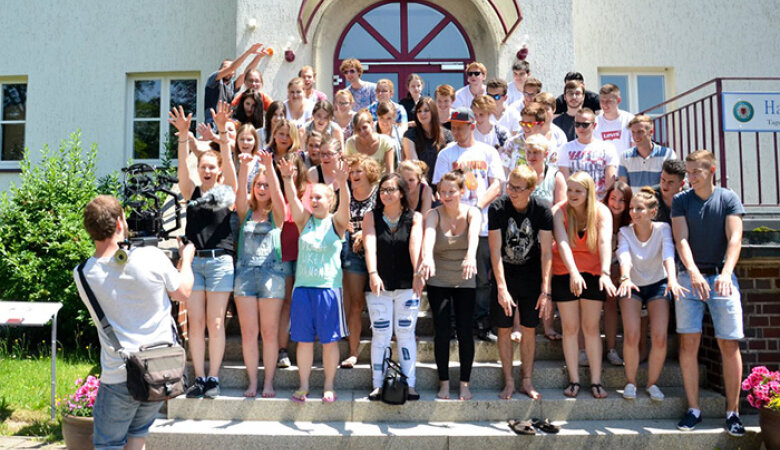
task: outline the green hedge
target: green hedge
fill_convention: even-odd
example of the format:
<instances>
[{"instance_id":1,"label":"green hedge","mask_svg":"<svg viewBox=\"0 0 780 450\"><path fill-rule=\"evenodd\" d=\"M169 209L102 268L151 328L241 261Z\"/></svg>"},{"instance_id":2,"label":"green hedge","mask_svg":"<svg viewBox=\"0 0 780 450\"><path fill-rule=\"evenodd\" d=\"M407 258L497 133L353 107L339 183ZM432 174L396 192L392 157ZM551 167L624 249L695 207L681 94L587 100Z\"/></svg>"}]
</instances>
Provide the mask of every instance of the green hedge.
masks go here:
<instances>
[{"instance_id":1,"label":"green hedge","mask_svg":"<svg viewBox=\"0 0 780 450\"><path fill-rule=\"evenodd\" d=\"M0 299L37 302L63 302L63 307L59 315L59 336L64 348L83 348L88 345L97 343L96 334L86 309L79 298L72 274L73 268L94 252L94 247L82 224L84 207L91 199L102 191L115 189L116 184L98 179L95 172L97 145L92 145L87 151L82 147L81 134L77 130L54 151L47 146L42 149L40 162L32 163L28 148L21 163L21 184L13 186L0 197L0 293Z\"/></svg>"}]
</instances>

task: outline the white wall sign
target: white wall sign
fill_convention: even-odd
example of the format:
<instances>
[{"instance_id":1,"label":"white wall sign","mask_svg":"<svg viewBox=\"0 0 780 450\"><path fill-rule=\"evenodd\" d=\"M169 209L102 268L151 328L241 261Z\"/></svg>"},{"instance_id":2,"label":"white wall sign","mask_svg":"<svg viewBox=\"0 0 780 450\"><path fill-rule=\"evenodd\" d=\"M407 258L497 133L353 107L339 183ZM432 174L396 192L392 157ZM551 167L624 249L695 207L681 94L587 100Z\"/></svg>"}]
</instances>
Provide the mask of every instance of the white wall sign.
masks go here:
<instances>
[{"instance_id":1,"label":"white wall sign","mask_svg":"<svg viewBox=\"0 0 780 450\"><path fill-rule=\"evenodd\" d=\"M722 98L724 122L723 123L724 131L751 132L780 132L780 93L736 92L722 92Z\"/></svg>"}]
</instances>

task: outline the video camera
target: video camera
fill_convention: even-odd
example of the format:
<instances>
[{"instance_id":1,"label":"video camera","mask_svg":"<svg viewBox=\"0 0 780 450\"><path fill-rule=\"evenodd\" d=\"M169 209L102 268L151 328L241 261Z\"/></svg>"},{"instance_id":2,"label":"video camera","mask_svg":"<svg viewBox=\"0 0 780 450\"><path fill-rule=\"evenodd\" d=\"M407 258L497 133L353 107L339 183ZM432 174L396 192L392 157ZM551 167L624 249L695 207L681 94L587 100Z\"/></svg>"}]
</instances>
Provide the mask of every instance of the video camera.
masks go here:
<instances>
[{"instance_id":1,"label":"video camera","mask_svg":"<svg viewBox=\"0 0 780 450\"><path fill-rule=\"evenodd\" d=\"M180 203L182 196L172 191L170 187L179 182L177 178L166 173L163 169L143 163L137 163L121 169L123 176L121 196L124 208L129 208L130 212L127 219L128 226L131 232L129 240L131 245L136 246L157 245L161 240L169 239L171 233L181 228L182 210ZM163 216L170 203L174 207L175 226L165 230ZM168 203L168 197L172 197L172 202Z\"/></svg>"}]
</instances>

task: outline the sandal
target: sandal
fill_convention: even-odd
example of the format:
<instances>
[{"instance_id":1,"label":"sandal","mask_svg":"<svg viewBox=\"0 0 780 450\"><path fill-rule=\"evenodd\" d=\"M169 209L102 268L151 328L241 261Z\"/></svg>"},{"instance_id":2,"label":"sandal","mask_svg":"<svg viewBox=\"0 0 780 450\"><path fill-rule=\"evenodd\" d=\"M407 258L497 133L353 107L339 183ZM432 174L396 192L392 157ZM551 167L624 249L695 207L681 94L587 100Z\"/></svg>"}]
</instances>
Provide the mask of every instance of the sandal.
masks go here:
<instances>
[{"instance_id":1,"label":"sandal","mask_svg":"<svg viewBox=\"0 0 780 450\"><path fill-rule=\"evenodd\" d=\"M572 398L576 398L579 393L581 387L580 383L576 382L570 382L566 388L564 389L563 394L567 397Z\"/></svg>"},{"instance_id":2,"label":"sandal","mask_svg":"<svg viewBox=\"0 0 780 450\"><path fill-rule=\"evenodd\" d=\"M603 388L602 384L591 384L591 388L593 397L597 399L602 399L607 397L608 395L607 391ZM603 392L603 395L600 394Z\"/></svg>"},{"instance_id":3,"label":"sandal","mask_svg":"<svg viewBox=\"0 0 780 450\"><path fill-rule=\"evenodd\" d=\"M356 356L350 356L343 361L341 362L340 367L344 369L351 369L357 364L358 360Z\"/></svg>"},{"instance_id":4,"label":"sandal","mask_svg":"<svg viewBox=\"0 0 780 450\"><path fill-rule=\"evenodd\" d=\"M526 420L520 421L522 420L509 419L508 424L509 428L514 432L519 435L535 435L536 431L533 427L530 421Z\"/></svg>"},{"instance_id":5,"label":"sandal","mask_svg":"<svg viewBox=\"0 0 780 450\"><path fill-rule=\"evenodd\" d=\"M291 399L293 402L300 403L304 403L307 399L307 397L309 393L309 391L305 390L297 390L292 394Z\"/></svg>"},{"instance_id":6,"label":"sandal","mask_svg":"<svg viewBox=\"0 0 780 450\"><path fill-rule=\"evenodd\" d=\"M334 391L330 390L327 390L323 392L322 402L325 403L332 403L336 401L337 397Z\"/></svg>"},{"instance_id":7,"label":"sandal","mask_svg":"<svg viewBox=\"0 0 780 450\"><path fill-rule=\"evenodd\" d=\"M534 427L546 433L555 434L560 431L560 427L556 426L549 422L549 419L542 420L537 418L532 418L531 422Z\"/></svg>"},{"instance_id":8,"label":"sandal","mask_svg":"<svg viewBox=\"0 0 780 450\"><path fill-rule=\"evenodd\" d=\"M377 389L373 391L368 395L369 402L370 401L379 401L381 398L381 389Z\"/></svg>"}]
</instances>

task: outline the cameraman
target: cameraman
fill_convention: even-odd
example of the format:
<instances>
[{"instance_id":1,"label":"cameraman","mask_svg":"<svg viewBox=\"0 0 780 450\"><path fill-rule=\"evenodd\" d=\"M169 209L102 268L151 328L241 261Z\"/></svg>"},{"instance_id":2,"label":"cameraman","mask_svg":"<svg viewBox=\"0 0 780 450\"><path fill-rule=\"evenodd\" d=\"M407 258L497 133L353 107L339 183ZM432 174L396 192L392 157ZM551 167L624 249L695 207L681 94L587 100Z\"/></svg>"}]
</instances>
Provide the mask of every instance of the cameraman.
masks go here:
<instances>
[{"instance_id":1,"label":"cameraman","mask_svg":"<svg viewBox=\"0 0 780 450\"><path fill-rule=\"evenodd\" d=\"M136 351L140 346L160 342L176 342L175 332L169 296L181 302L189 297L193 283L191 264L195 248L190 244L180 248L180 271L176 270L164 253L155 247L141 247L127 250L127 258L123 261L115 256L120 248L118 244L126 239L128 227L120 201L111 196L101 195L92 200L84 209L84 226L94 242L96 249L83 268L84 275L122 347L127 351ZM101 382L94 408L94 444L96 449L144 449L145 437L163 402L140 402L133 399L127 390L125 362L100 326L98 332L101 348ZM100 323L89 301L76 268L74 275L80 296L87 307L94 322Z\"/></svg>"}]
</instances>

